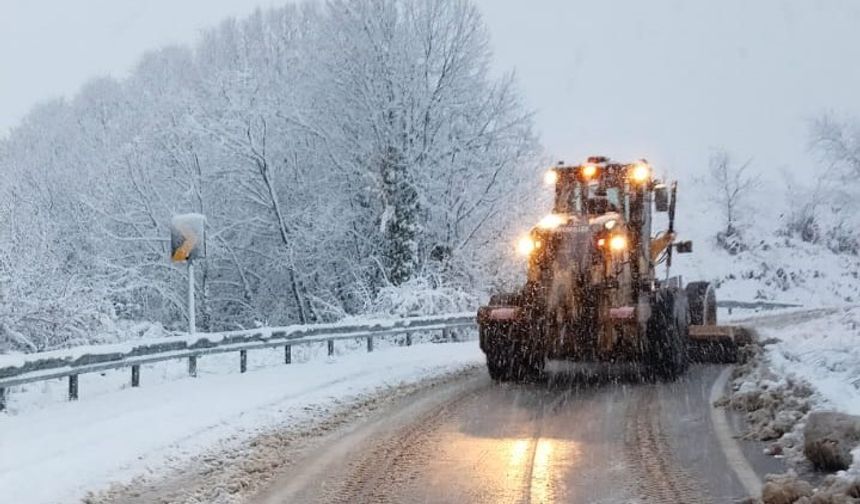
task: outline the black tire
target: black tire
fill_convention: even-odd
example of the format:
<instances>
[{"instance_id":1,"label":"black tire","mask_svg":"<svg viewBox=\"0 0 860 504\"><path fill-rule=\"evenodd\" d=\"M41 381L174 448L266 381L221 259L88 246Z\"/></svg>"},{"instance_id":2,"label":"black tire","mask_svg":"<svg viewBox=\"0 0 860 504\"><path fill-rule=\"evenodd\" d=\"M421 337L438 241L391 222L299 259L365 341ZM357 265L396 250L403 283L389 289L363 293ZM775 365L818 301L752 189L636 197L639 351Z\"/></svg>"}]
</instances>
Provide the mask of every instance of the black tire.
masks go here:
<instances>
[{"instance_id":1,"label":"black tire","mask_svg":"<svg viewBox=\"0 0 860 504\"><path fill-rule=\"evenodd\" d=\"M522 344L513 347L512 357L509 362L510 366L508 370L508 374L513 381L520 382L535 382L540 380L543 375L545 360L542 354L537 349L529 348Z\"/></svg>"},{"instance_id":2,"label":"black tire","mask_svg":"<svg viewBox=\"0 0 860 504\"><path fill-rule=\"evenodd\" d=\"M686 296L671 290L659 291L652 307L652 314L647 328L648 345L647 360L655 376L667 380L675 380L686 371L689 362L688 351L688 343L689 311L687 305Z\"/></svg>"},{"instance_id":3,"label":"black tire","mask_svg":"<svg viewBox=\"0 0 860 504\"><path fill-rule=\"evenodd\" d=\"M526 347L523 343L515 343L515 336L507 333L515 329L511 327L498 326L482 328L483 337L488 372L492 380L499 382L529 382L539 380L543 374L544 360L542 354Z\"/></svg>"},{"instance_id":4,"label":"black tire","mask_svg":"<svg viewBox=\"0 0 860 504\"><path fill-rule=\"evenodd\" d=\"M690 313L690 323L694 325L717 325L717 311L715 291L711 283L707 282L691 282L686 287L686 292Z\"/></svg>"},{"instance_id":5,"label":"black tire","mask_svg":"<svg viewBox=\"0 0 860 504\"><path fill-rule=\"evenodd\" d=\"M504 334L503 326L499 324L486 324L480 327L480 338L482 350L485 352L488 371L491 378L495 381L505 381L509 380L508 371L509 367L510 369L508 352L506 348L507 344L507 339Z\"/></svg>"},{"instance_id":6,"label":"black tire","mask_svg":"<svg viewBox=\"0 0 860 504\"><path fill-rule=\"evenodd\" d=\"M488 372L492 380L499 382L509 381L510 377L508 372L509 368L505 362L498 355L494 355L487 353L487 364Z\"/></svg>"}]
</instances>

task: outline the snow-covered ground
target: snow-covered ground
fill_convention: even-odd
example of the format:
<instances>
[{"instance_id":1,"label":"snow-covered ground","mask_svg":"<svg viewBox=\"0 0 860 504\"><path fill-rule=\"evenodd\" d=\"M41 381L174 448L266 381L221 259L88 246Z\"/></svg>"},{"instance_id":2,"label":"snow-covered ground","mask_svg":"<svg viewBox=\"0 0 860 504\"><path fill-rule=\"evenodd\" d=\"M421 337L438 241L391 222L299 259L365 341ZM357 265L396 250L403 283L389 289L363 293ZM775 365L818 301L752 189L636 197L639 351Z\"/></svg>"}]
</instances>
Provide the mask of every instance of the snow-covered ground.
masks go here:
<instances>
[{"instance_id":1,"label":"snow-covered ground","mask_svg":"<svg viewBox=\"0 0 860 504\"><path fill-rule=\"evenodd\" d=\"M763 341L771 338L774 342L766 346L766 358L772 370L781 376L791 376L799 378L812 385L821 398L821 406L860 416L860 306L837 309L830 313L810 318L797 317L784 324L767 324L760 327L759 334Z\"/></svg>"},{"instance_id":2,"label":"snow-covered ground","mask_svg":"<svg viewBox=\"0 0 860 504\"><path fill-rule=\"evenodd\" d=\"M259 434L326 416L336 407L354 399L464 369L484 361L476 340L462 343L436 344L381 348L370 354L357 352L340 355L333 361L322 357L287 366L281 363L282 353L274 351L251 352L248 373L239 377L237 355L212 356L201 360L197 379L185 377L184 362L166 363L142 367L140 388L127 390L127 371L81 376L81 400L71 403L63 401L65 382L55 381L17 390L10 398L10 413L0 415L0 494L2 501L14 504L76 502L89 491L104 489L109 483L129 481L136 476L165 474L214 446L230 448ZM306 348L295 360L302 360L324 351L320 348Z\"/></svg>"},{"instance_id":3,"label":"snow-covered ground","mask_svg":"<svg viewBox=\"0 0 860 504\"><path fill-rule=\"evenodd\" d=\"M734 408L746 412L750 437L769 442L767 453L788 458L791 467L789 481L797 479L795 469L806 474L811 468L804 455L804 429L810 412L823 410L860 415L860 309L859 305L844 305L840 307L784 310L776 313L758 314L749 318L737 318L731 322L753 327L757 331L762 350L758 357L737 368L732 391L726 402ZM843 492L836 483L860 477L860 445L853 450L853 463L849 469L838 474L839 478L819 488L822 492Z\"/></svg>"}]
</instances>

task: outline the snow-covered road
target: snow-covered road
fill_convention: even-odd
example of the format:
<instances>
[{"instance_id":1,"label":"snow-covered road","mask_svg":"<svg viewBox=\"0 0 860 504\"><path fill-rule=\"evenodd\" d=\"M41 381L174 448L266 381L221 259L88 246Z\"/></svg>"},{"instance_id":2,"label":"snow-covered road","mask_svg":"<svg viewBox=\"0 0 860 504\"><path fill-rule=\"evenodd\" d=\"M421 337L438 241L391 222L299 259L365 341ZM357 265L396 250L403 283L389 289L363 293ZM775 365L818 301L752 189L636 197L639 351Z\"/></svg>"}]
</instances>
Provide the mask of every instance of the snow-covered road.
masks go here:
<instances>
[{"instance_id":1,"label":"snow-covered road","mask_svg":"<svg viewBox=\"0 0 860 504\"><path fill-rule=\"evenodd\" d=\"M154 384L143 383L142 388L110 391L88 396L83 393L80 401L72 403L40 400L33 404L16 404L11 414L0 415L0 494L3 502L22 504L77 502L87 493L143 475L158 478L213 449L222 450L237 449L257 435L312 422L335 413L341 406L379 393L459 371L479 364L484 360L475 340L466 343L430 344L382 349L371 354L357 353L339 356L335 362L320 359L301 364L262 367L238 377L237 373L202 374L196 379L165 380Z\"/></svg>"},{"instance_id":2,"label":"snow-covered road","mask_svg":"<svg viewBox=\"0 0 860 504\"><path fill-rule=\"evenodd\" d=\"M371 355L362 351L342 354L332 362L306 348L298 360L308 361L287 366L279 363L279 352L253 354L249 373L239 376L234 354L204 359L197 379L186 378L183 362L144 367L141 388L128 389L126 372L82 376L82 400L71 404L63 400L65 383L61 381L32 386L11 396L10 413L0 415L0 494L3 502L22 504L77 502L92 491L96 494L88 502L129 502L128 495L154 496L183 494L183 502L239 502L276 477L291 457L325 433L352 429L373 411L384 415L400 397L445 381L455 393L480 376L473 373L463 382L461 371L477 368L484 360L476 342L379 348ZM766 346L768 361L778 376L798 376L813 385L827 406L854 413L860 396L857 391L857 344L860 308L850 307L768 314L743 321L757 328L762 339L775 338ZM444 400L438 392L423 396ZM684 382L695 384L699 382L689 377Z\"/></svg>"}]
</instances>

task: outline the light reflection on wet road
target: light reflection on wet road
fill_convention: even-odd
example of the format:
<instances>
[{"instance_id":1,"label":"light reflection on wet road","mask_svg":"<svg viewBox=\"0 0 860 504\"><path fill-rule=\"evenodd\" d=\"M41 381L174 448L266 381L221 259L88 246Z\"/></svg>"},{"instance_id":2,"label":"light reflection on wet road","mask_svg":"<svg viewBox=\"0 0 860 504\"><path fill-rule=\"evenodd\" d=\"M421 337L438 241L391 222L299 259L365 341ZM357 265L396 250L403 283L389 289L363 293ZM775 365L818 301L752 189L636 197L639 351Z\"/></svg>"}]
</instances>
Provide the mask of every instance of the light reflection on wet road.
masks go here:
<instances>
[{"instance_id":1,"label":"light reflection on wet road","mask_svg":"<svg viewBox=\"0 0 860 504\"><path fill-rule=\"evenodd\" d=\"M711 432L708 394L721 366L696 366L682 381L666 384L642 384L620 381L598 383L564 380L535 385L495 385L481 373L470 377L462 389L408 419L379 421L376 429L330 449L338 452L336 459L324 464L325 477L313 473L286 475L288 490L274 491L258 502L505 503L733 502L746 496Z\"/></svg>"}]
</instances>

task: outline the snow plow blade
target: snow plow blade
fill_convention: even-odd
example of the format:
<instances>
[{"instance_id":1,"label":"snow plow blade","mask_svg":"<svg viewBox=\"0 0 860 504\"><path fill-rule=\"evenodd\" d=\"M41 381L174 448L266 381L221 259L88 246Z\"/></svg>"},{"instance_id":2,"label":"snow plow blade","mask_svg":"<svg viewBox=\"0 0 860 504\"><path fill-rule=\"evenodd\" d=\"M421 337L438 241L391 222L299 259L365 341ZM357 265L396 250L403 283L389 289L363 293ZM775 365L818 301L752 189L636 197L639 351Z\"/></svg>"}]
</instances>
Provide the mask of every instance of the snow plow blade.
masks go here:
<instances>
[{"instance_id":1,"label":"snow plow blade","mask_svg":"<svg viewBox=\"0 0 860 504\"><path fill-rule=\"evenodd\" d=\"M741 348L751 343L753 339L751 332L745 328L740 326L706 325L690 325L689 330L690 343L689 350L689 356L692 361L706 363L735 363L740 360Z\"/></svg>"}]
</instances>

